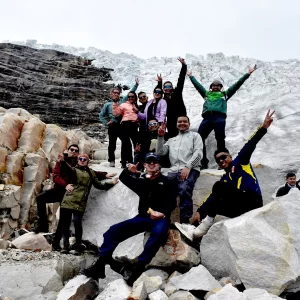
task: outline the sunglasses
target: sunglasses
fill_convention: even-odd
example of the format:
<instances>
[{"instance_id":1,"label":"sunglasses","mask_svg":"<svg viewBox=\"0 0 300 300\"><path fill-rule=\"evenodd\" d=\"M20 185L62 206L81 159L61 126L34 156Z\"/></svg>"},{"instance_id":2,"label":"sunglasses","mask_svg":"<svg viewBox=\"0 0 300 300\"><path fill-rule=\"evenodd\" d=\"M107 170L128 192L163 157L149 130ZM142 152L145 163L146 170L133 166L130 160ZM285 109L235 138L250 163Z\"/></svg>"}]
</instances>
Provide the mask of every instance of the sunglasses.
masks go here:
<instances>
[{"instance_id":1,"label":"sunglasses","mask_svg":"<svg viewBox=\"0 0 300 300\"><path fill-rule=\"evenodd\" d=\"M86 162L88 159L85 157L79 157L78 160L82 162Z\"/></svg>"},{"instance_id":2,"label":"sunglasses","mask_svg":"<svg viewBox=\"0 0 300 300\"><path fill-rule=\"evenodd\" d=\"M128 99L131 98L135 98L135 96L131 95L130 96L129 94Z\"/></svg>"},{"instance_id":3,"label":"sunglasses","mask_svg":"<svg viewBox=\"0 0 300 300\"><path fill-rule=\"evenodd\" d=\"M139 96L139 100L140 99L146 98L146 95L142 95L144 96Z\"/></svg>"},{"instance_id":4,"label":"sunglasses","mask_svg":"<svg viewBox=\"0 0 300 300\"><path fill-rule=\"evenodd\" d=\"M162 94L162 91L160 90L155 90L154 93L158 94Z\"/></svg>"},{"instance_id":5,"label":"sunglasses","mask_svg":"<svg viewBox=\"0 0 300 300\"><path fill-rule=\"evenodd\" d=\"M230 154L224 154L220 156L215 159L217 163L220 163L221 160L225 160L229 155Z\"/></svg>"},{"instance_id":6,"label":"sunglasses","mask_svg":"<svg viewBox=\"0 0 300 300\"><path fill-rule=\"evenodd\" d=\"M149 127L157 126L159 123L157 122L151 122L153 123L149 123L148 126Z\"/></svg>"},{"instance_id":7,"label":"sunglasses","mask_svg":"<svg viewBox=\"0 0 300 300\"><path fill-rule=\"evenodd\" d=\"M70 148L69 151L77 153L79 152L79 150L75 148Z\"/></svg>"},{"instance_id":8,"label":"sunglasses","mask_svg":"<svg viewBox=\"0 0 300 300\"><path fill-rule=\"evenodd\" d=\"M174 87L171 85L165 85L164 88L166 89L170 89Z\"/></svg>"}]
</instances>

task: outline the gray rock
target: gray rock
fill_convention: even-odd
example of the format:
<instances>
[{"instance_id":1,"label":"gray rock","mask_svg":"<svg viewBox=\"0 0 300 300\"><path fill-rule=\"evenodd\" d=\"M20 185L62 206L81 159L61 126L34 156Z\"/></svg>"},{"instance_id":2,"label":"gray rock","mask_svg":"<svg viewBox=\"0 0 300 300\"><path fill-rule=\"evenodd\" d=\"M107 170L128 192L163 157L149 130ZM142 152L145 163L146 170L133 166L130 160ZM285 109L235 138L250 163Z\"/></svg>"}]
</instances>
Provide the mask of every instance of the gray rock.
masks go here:
<instances>
[{"instance_id":1,"label":"gray rock","mask_svg":"<svg viewBox=\"0 0 300 300\"><path fill-rule=\"evenodd\" d=\"M265 290L256 288L252 288L244 291L243 294L247 296L249 300L276 300L285 299L280 297L273 295L269 293Z\"/></svg>"},{"instance_id":2,"label":"gray rock","mask_svg":"<svg viewBox=\"0 0 300 300\"><path fill-rule=\"evenodd\" d=\"M146 286L144 282L139 282L139 284L133 286L132 292L131 293L127 298L127 300L146 300L147 298L147 293Z\"/></svg>"},{"instance_id":3,"label":"gray rock","mask_svg":"<svg viewBox=\"0 0 300 300\"><path fill-rule=\"evenodd\" d=\"M134 283L133 285L133 289L137 288L138 285L143 282L144 283L146 288L147 294L149 294L161 288L162 284L162 278L159 276L148 277L144 272Z\"/></svg>"},{"instance_id":4,"label":"gray rock","mask_svg":"<svg viewBox=\"0 0 300 300\"><path fill-rule=\"evenodd\" d=\"M176 277L177 276L182 275L182 274L176 271L174 271L170 276L164 289L165 293L169 296L177 291L178 291L178 289L175 284L172 283L171 279Z\"/></svg>"},{"instance_id":5,"label":"gray rock","mask_svg":"<svg viewBox=\"0 0 300 300\"><path fill-rule=\"evenodd\" d=\"M193 290L210 291L222 287L203 265L199 265L199 266L191 268L187 273L177 276L169 280L179 289L186 290Z\"/></svg>"},{"instance_id":6,"label":"gray rock","mask_svg":"<svg viewBox=\"0 0 300 300\"><path fill-rule=\"evenodd\" d=\"M131 288L127 285L123 279L119 279L109 283L105 289L99 294L95 300L126 300L128 296L129 296L131 292Z\"/></svg>"},{"instance_id":7,"label":"gray rock","mask_svg":"<svg viewBox=\"0 0 300 300\"><path fill-rule=\"evenodd\" d=\"M169 299L167 295L161 290L158 290L148 295L149 299L150 300L167 300Z\"/></svg>"},{"instance_id":8,"label":"gray rock","mask_svg":"<svg viewBox=\"0 0 300 300\"><path fill-rule=\"evenodd\" d=\"M221 289L211 293L211 294L207 299L205 296L205 299L210 300L251 300L253 299L249 299L247 296L240 292L230 284L227 285Z\"/></svg>"},{"instance_id":9,"label":"gray rock","mask_svg":"<svg viewBox=\"0 0 300 300\"><path fill-rule=\"evenodd\" d=\"M9 242L7 240L1 239L0 240L0 249L7 249L9 246Z\"/></svg>"}]
</instances>

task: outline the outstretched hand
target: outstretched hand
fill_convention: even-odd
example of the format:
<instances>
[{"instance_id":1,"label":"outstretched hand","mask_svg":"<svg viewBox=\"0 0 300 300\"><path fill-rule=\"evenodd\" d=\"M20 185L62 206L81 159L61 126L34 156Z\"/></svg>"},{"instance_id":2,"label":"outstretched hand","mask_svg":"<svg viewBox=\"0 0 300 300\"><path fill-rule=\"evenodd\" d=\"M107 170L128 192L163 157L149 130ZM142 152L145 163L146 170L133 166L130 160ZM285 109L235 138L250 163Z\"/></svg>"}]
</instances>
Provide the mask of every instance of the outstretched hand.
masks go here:
<instances>
[{"instance_id":1,"label":"outstretched hand","mask_svg":"<svg viewBox=\"0 0 300 300\"><path fill-rule=\"evenodd\" d=\"M162 82L162 78L161 74L158 75L157 73L157 77L156 81L161 82Z\"/></svg>"},{"instance_id":2,"label":"outstretched hand","mask_svg":"<svg viewBox=\"0 0 300 300\"><path fill-rule=\"evenodd\" d=\"M162 122L160 127L158 129L158 136L162 137L163 136L165 135L166 129L167 124L164 122Z\"/></svg>"},{"instance_id":3,"label":"outstretched hand","mask_svg":"<svg viewBox=\"0 0 300 300\"><path fill-rule=\"evenodd\" d=\"M192 75L192 71L187 71L186 75L189 77L193 76Z\"/></svg>"},{"instance_id":4,"label":"outstretched hand","mask_svg":"<svg viewBox=\"0 0 300 300\"><path fill-rule=\"evenodd\" d=\"M135 80L137 87L139 84L139 78L136 78Z\"/></svg>"},{"instance_id":5,"label":"outstretched hand","mask_svg":"<svg viewBox=\"0 0 300 300\"><path fill-rule=\"evenodd\" d=\"M138 171L137 167L138 167L139 162L136 164L128 164L128 171L134 173L141 173L141 171Z\"/></svg>"},{"instance_id":6,"label":"outstretched hand","mask_svg":"<svg viewBox=\"0 0 300 300\"><path fill-rule=\"evenodd\" d=\"M186 65L185 59L180 57L178 57L178 60L181 64Z\"/></svg>"},{"instance_id":7,"label":"outstretched hand","mask_svg":"<svg viewBox=\"0 0 300 300\"><path fill-rule=\"evenodd\" d=\"M248 71L249 74L251 74L257 69L257 65L255 64L253 68L249 68Z\"/></svg>"},{"instance_id":8,"label":"outstretched hand","mask_svg":"<svg viewBox=\"0 0 300 300\"><path fill-rule=\"evenodd\" d=\"M266 116L262 125L263 128L267 128L266 129L270 127L271 123L273 122L273 118L272 117L275 112L275 110L271 113L270 114L270 109L268 109Z\"/></svg>"}]
</instances>

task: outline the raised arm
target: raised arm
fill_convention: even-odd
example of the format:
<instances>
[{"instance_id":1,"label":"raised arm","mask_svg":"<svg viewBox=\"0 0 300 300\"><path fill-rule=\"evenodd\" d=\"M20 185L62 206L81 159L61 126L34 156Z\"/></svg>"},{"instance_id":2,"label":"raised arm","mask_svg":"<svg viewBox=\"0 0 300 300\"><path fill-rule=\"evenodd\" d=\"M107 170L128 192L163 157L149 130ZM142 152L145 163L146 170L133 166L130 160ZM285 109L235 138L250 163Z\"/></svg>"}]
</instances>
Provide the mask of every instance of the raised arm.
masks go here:
<instances>
[{"instance_id":1,"label":"raised arm","mask_svg":"<svg viewBox=\"0 0 300 300\"><path fill-rule=\"evenodd\" d=\"M119 178L120 181L125 185L139 196L140 196L141 192L143 189L143 187L141 185L141 181L137 178L130 175L129 168L132 168L137 166L135 165L129 164L128 168L124 169L120 175Z\"/></svg>"},{"instance_id":2,"label":"raised arm","mask_svg":"<svg viewBox=\"0 0 300 300\"><path fill-rule=\"evenodd\" d=\"M206 90L197 80L194 76L193 76L191 71L187 72L187 77L188 75L192 83L196 89L205 100L207 92Z\"/></svg>"},{"instance_id":3,"label":"raised arm","mask_svg":"<svg viewBox=\"0 0 300 300\"><path fill-rule=\"evenodd\" d=\"M159 127L158 132L157 145L156 150L157 154L163 156L168 154L169 152L169 146L168 142L166 143L164 143L164 136L166 129L166 123L163 122L161 126Z\"/></svg>"},{"instance_id":4,"label":"raised arm","mask_svg":"<svg viewBox=\"0 0 300 300\"><path fill-rule=\"evenodd\" d=\"M127 94L126 96L124 96L120 101L119 99L119 104L125 103L128 99L128 94L128 93L132 92L136 92L137 89L139 85L139 79L137 78L135 79L135 83L134 85Z\"/></svg>"},{"instance_id":5,"label":"raised arm","mask_svg":"<svg viewBox=\"0 0 300 300\"><path fill-rule=\"evenodd\" d=\"M177 90L181 93L182 93L184 85L187 69L187 66L185 62L185 59L184 59L180 57L179 56L178 60L182 65L182 66L179 76L177 84Z\"/></svg>"}]
</instances>

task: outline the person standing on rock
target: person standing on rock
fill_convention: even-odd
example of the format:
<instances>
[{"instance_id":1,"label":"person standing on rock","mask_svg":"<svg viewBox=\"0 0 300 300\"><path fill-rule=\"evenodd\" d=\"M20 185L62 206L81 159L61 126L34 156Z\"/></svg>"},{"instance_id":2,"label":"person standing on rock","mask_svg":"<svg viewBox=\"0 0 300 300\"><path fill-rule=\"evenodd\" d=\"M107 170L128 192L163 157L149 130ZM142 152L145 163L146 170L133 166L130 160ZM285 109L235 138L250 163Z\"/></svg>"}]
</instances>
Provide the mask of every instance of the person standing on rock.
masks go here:
<instances>
[{"instance_id":1,"label":"person standing on rock","mask_svg":"<svg viewBox=\"0 0 300 300\"><path fill-rule=\"evenodd\" d=\"M299 190L300 190L299 181L297 183L296 178L296 174L294 173L287 173L286 178L286 184L278 189L276 193L276 197L280 197L285 195L289 193L290 190L295 188Z\"/></svg>"},{"instance_id":2,"label":"person standing on rock","mask_svg":"<svg viewBox=\"0 0 300 300\"><path fill-rule=\"evenodd\" d=\"M186 108L183 99L183 89L187 70L187 66L183 58L179 57L178 60L182 65L177 84L175 90L171 81L165 81L162 85L162 77L158 75L158 81L157 88L163 88L164 94L164 98L168 104L167 109L167 128L168 132L167 137L170 138L177 136L178 132L177 125L177 120L179 116L186 116Z\"/></svg>"},{"instance_id":3,"label":"person standing on rock","mask_svg":"<svg viewBox=\"0 0 300 300\"><path fill-rule=\"evenodd\" d=\"M112 112L115 117L123 116L120 122L120 137L122 141L123 154L122 163L122 168L126 168L126 163L132 163L133 161L132 147L135 148L139 138L138 131L138 119L137 112L138 114L137 100L137 96L135 92L130 91L127 96L127 99L123 100L120 102L114 100L112 107ZM136 80L136 84L140 84L138 78Z\"/></svg>"},{"instance_id":4,"label":"person standing on rock","mask_svg":"<svg viewBox=\"0 0 300 300\"><path fill-rule=\"evenodd\" d=\"M217 163L221 169L225 170L226 173L213 185L212 192L209 196L200 206L194 216L192 223L198 223L202 220L200 224L197 228L191 225L174 223L181 233L191 240L200 238L205 235L213 223L214 219L217 214L232 218L239 216L249 211L263 206L261 190L256 176L250 161L251 156L255 149L257 144L267 132L267 130L273 121L272 117L275 111L271 113L269 108L263 123L254 133L240 151L234 160L227 149L216 150L214 155Z\"/></svg>"},{"instance_id":5,"label":"person standing on rock","mask_svg":"<svg viewBox=\"0 0 300 300\"><path fill-rule=\"evenodd\" d=\"M196 80L191 71L187 73L191 81L204 100L202 115L203 119L199 127L198 132L202 138L203 146L203 156L201 162L201 169L207 169L209 161L207 158L205 141L213 129L214 130L217 143L217 149L221 150L225 150L225 132L227 112L227 102L237 91L242 85L250 76L257 68L256 64L254 67L249 69L247 73L240 78L236 83L231 86L225 91L223 89L223 85L221 81L216 78L211 84L208 91Z\"/></svg>"},{"instance_id":6,"label":"person standing on rock","mask_svg":"<svg viewBox=\"0 0 300 300\"><path fill-rule=\"evenodd\" d=\"M168 155L171 166L168 174L168 178L176 178L177 182L180 199L180 223L188 223L193 214L193 201L192 199L193 191L196 181L200 174L201 144L201 139L198 133L190 131L190 122L188 116L179 116L177 122L177 127L179 132L176 137L171 138L164 144L164 136L166 127L165 124L158 129L157 154L164 156Z\"/></svg>"},{"instance_id":7,"label":"person standing on rock","mask_svg":"<svg viewBox=\"0 0 300 300\"><path fill-rule=\"evenodd\" d=\"M116 87L111 89L110 95L111 99L106 103L104 105L100 113L99 117L101 123L108 127L108 132L109 141L108 150L108 160L110 164L110 167L115 167L115 154L117 138L120 137L120 123L121 117L117 117L113 115L112 108L113 103L116 102L120 104L127 101L127 96L120 100L120 90ZM124 155L124 148L122 142L121 149L121 163L125 165L126 161ZM135 92L139 84L138 79L136 79L135 85L131 88L130 92Z\"/></svg>"},{"instance_id":8,"label":"person standing on rock","mask_svg":"<svg viewBox=\"0 0 300 300\"><path fill-rule=\"evenodd\" d=\"M79 154L77 163L75 167L73 167L66 162L63 155L59 156L61 163L61 168L65 169L71 179L72 184L68 184L66 188L66 192L63 198L60 208L60 219L62 223L63 247L61 253L67 254L69 251L69 246L70 228L72 217L73 215L73 220L75 231L76 244L74 246L75 254L81 254L82 228L82 220L92 184L96 189L108 190L111 186L116 184L118 180L117 178L113 179L111 183L103 182L99 181L96 177L96 173L88 167L89 157L85 154Z\"/></svg>"},{"instance_id":9,"label":"person standing on rock","mask_svg":"<svg viewBox=\"0 0 300 300\"><path fill-rule=\"evenodd\" d=\"M132 176L133 173L140 173L137 169L137 165L131 164L121 173L119 178L121 182L133 191L139 196L139 200L138 215L133 218L111 226L108 231L103 234L104 240L100 248L99 257L97 261L89 268L82 270L82 274L96 279L105 278L105 265L109 264L113 270L122 274L127 283L130 285L139 277L155 255L161 246L166 243L168 236L168 228L170 215L176 205L176 182L162 175L160 171L160 157L154 153L148 153L146 156L144 166L146 170L146 174L139 178ZM146 231L151 232L142 252L137 258L134 265L130 268L124 268L122 264L115 261L112 257L113 252L119 243L133 236Z\"/></svg>"}]
</instances>

